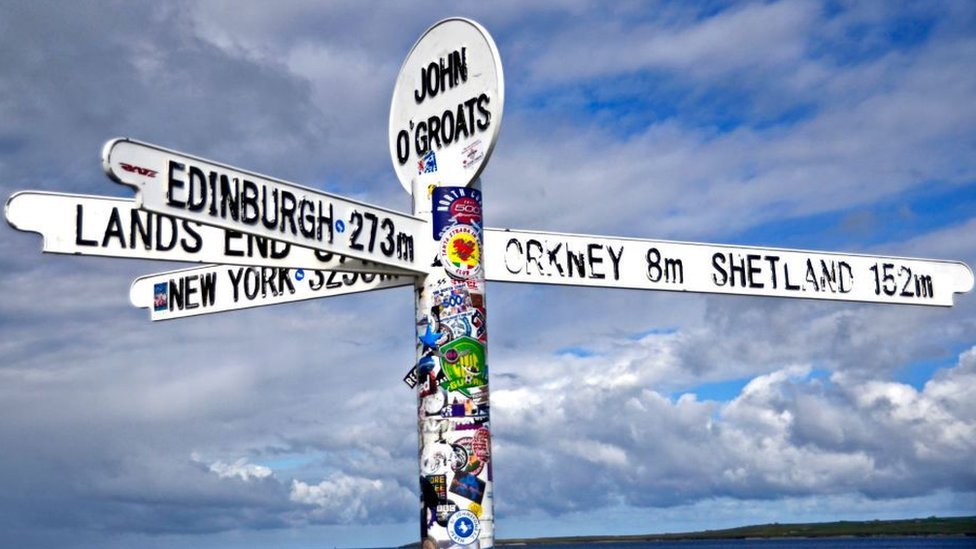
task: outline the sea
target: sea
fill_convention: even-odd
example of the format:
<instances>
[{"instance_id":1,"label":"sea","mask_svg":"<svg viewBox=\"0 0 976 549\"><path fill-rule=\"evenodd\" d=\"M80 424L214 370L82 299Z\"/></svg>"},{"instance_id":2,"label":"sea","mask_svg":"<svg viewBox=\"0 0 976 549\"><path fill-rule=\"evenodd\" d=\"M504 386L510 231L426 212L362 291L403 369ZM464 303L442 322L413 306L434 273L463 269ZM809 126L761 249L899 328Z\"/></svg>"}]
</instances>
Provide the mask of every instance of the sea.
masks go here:
<instances>
[{"instance_id":1,"label":"sea","mask_svg":"<svg viewBox=\"0 0 976 549\"><path fill-rule=\"evenodd\" d=\"M898 537L889 538L881 537L855 538L806 538L774 539L696 540L649 542L617 542L574 544L554 544L538 545L528 544L518 547L548 549L581 549L581 545L606 549L849 549L953 549L976 548L976 537Z\"/></svg>"},{"instance_id":2,"label":"sea","mask_svg":"<svg viewBox=\"0 0 976 549\"><path fill-rule=\"evenodd\" d=\"M561 544L542 544L506 545L501 548L580 549L585 546L595 549L976 549L976 537L870 537L860 538L809 538L767 539L699 540L646 542L604 542Z\"/></svg>"}]
</instances>

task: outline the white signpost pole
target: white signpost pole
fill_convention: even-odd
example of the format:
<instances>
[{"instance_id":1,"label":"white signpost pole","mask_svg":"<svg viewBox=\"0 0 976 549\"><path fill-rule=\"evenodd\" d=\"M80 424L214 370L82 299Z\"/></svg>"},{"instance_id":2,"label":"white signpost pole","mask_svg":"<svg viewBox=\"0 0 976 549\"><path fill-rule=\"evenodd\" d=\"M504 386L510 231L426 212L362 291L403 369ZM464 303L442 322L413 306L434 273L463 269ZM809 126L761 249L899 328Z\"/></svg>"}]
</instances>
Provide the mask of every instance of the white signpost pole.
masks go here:
<instances>
[{"instance_id":1,"label":"white signpost pole","mask_svg":"<svg viewBox=\"0 0 976 549\"><path fill-rule=\"evenodd\" d=\"M497 138L504 100L502 70L496 46L485 29L471 20L447 18L428 29L410 51L400 71L391 105L390 128L391 157L402 185L413 194L413 215L426 222L427 231L418 245L419 257L431 265L426 276L417 278L416 293L417 362L406 381L417 389L421 501L420 536L423 549L458 547L490 548L494 546L493 490L489 406L484 265L482 261L483 231L479 177Z\"/></svg>"}]
</instances>

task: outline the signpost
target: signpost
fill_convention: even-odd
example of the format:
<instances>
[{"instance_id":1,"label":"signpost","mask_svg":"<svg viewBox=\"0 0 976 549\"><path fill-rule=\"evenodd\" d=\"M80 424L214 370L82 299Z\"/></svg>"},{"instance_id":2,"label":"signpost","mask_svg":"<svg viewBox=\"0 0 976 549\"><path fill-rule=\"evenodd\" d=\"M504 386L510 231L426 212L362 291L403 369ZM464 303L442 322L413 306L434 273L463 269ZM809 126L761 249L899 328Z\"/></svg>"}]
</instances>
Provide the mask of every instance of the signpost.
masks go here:
<instances>
[{"instance_id":1,"label":"signpost","mask_svg":"<svg viewBox=\"0 0 976 549\"><path fill-rule=\"evenodd\" d=\"M973 271L962 262L754 247L507 230L488 229L485 234L486 279L493 281L534 283L795 298L920 305L952 306L954 293L967 293L974 287Z\"/></svg>"},{"instance_id":2,"label":"signpost","mask_svg":"<svg viewBox=\"0 0 976 549\"><path fill-rule=\"evenodd\" d=\"M103 149L103 168L111 179L137 189L136 201L141 209L268 238L421 273L414 244L425 223L411 216L365 204L345 198L134 140L119 138L108 142Z\"/></svg>"},{"instance_id":3,"label":"signpost","mask_svg":"<svg viewBox=\"0 0 976 549\"><path fill-rule=\"evenodd\" d=\"M480 178L497 138L504 102L504 80L497 48L485 29L473 21L453 17L432 25L414 45L401 68L390 108L390 151L397 177L413 198L413 215L406 215L130 139L112 139L103 148L103 167L111 179L137 189L136 200L31 192L18 192L7 201L6 218L14 228L43 234L45 252L220 264L141 277L132 284L130 298L134 305L151 309L151 319L160 320L402 286L415 286L417 359L404 381L416 389L420 467L421 539L423 548L472 547L486 549L494 546L493 484L488 377L486 280L951 307L954 295L973 290L974 272L961 262L484 228Z\"/></svg>"},{"instance_id":4,"label":"signpost","mask_svg":"<svg viewBox=\"0 0 976 549\"><path fill-rule=\"evenodd\" d=\"M277 304L411 285L415 282L412 276L272 267L220 265L180 270L142 277L135 280L130 287L130 300L134 306L149 309L152 321L165 320Z\"/></svg>"},{"instance_id":5,"label":"signpost","mask_svg":"<svg viewBox=\"0 0 976 549\"><path fill-rule=\"evenodd\" d=\"M11 196L6 203L6 217L11 226L19 230L40 233L43 237L42 251L50 253L202 263L228 263L242 265L401 274L410 272L403 270L341 256L263 237L215 227L138 209L134 200L85 195L63 194L35 191L20 191Z\"/></svg>"}]
</instances>

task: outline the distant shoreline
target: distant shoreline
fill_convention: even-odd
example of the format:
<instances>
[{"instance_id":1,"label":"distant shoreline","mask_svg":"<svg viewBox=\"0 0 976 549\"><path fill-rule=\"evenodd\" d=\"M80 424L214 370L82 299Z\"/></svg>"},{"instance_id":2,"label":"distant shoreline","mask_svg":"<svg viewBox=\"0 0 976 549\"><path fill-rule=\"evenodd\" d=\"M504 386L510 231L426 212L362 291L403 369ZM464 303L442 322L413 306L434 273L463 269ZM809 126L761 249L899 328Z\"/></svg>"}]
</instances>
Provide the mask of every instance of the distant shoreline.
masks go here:
<instances>
[{"instance_id":1,"label":"distant shoreline","mask_svg":"<svg viewBox=\"0 0 976 549\"><path fill-rule=\"evenodd\" d=\"M897 537L901 538L922 537L976 537L976 516L961 517L936 517L896 520L842 521L821 523L773 524L754 525L727 529L694 532L607 536L573 536L501 539L495 542L495 547L508 547L563 544L648 542L714 540L783 539ZM402 549L419 547L419 542L401 546Z\"/></svg>"},{"instance_id":2,"label":"distant shoreline","mask_svg":"<svg viewBox=\"0 0 976 549\"><path fill-rule=\"evenodd\" d=\"M754 525L727 529L677 533L607 536L573 536L530 538L515 538L496 541L496 546L546 545L553 544L645 542L737 539L795 539L828 538L899 537L976 537L976 516L963 517L934 517L902 520L842 521L823 523L772 524Z\"/></svg>"}]
</instances>

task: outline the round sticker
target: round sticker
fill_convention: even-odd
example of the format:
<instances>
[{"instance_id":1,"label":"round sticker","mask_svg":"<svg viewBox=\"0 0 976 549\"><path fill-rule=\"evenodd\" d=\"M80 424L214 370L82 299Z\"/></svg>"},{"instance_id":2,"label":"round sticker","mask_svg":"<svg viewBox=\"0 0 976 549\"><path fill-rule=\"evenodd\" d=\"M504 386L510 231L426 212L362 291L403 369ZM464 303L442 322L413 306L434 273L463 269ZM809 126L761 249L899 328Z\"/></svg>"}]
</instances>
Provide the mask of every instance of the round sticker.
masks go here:
<instances>
[{"instance_id":1,"label":"round sticker","mask_svg":"<svg viewBox=\"0 0 976 549\"><path fill-rule=\"evenodd\" d=\"M453 542L462 545L468 545L477 540L481 530L480 522L476 515L470 511L462 509L453 514L448 521L447 528L448 535Z\"/></svg>"},{"instance_id":2,"label":"round sticker","mask_svg":"<svg viewBox=\"0 0 976 549\"><path fill-rule=\"evenodd\" d=\"M472 227L464 225L457 225L448 230L441 239L440 257L443 267L450 276L460 279L466 279L474 277L480 274L482 268L481 259L481 247L479 235Z\"/></svg>"}]
</instances>

